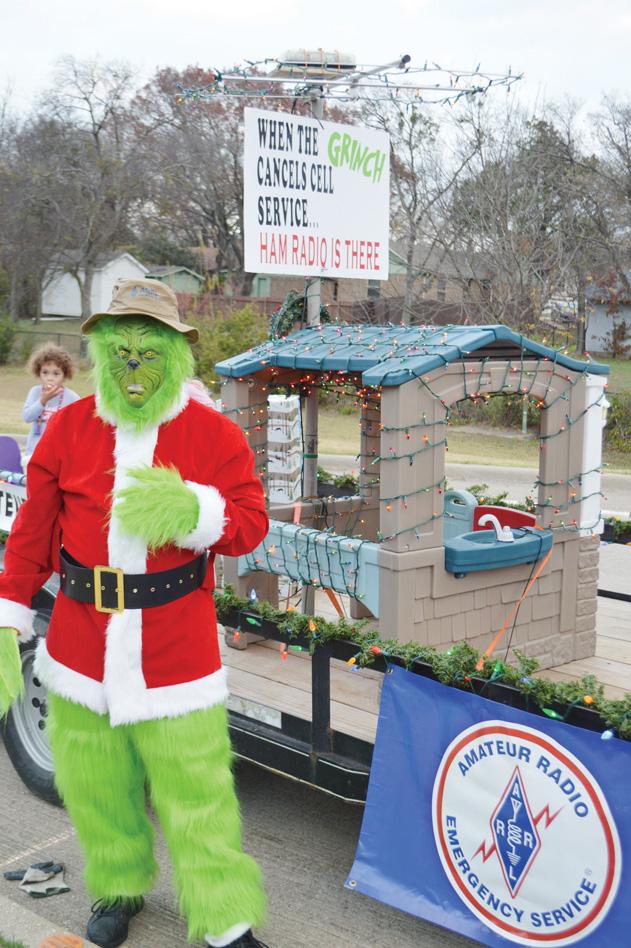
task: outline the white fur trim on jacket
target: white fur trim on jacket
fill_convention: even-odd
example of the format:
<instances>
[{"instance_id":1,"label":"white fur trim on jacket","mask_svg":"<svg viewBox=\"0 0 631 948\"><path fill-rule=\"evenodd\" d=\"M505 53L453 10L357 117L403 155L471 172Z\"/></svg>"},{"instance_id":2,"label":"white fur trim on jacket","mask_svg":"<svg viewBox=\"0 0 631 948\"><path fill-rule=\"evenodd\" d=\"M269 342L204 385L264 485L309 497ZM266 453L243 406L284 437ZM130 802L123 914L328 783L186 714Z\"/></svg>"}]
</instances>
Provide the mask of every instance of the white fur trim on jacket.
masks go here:
<instances>
[{"instance_id":1,"label":"white fur trim on jacket","mask_svg":"<svg viewBox=\"0 0 631 948\"><path fill-rule=\"evenodd\" d=\"M82 705L99 714L107 714L107 708L103 684L76 671L59 662L50 655L45 638L41 639L38 645L34 665L34 669L37 676L50 691Z\"/></svg>"},{"instance_id":2,"label":"white fur trim on jacket","mask_svg":"<svg viewBox=\"0 0 631 948\"><path fill-rule=\"evenodd\" d=\"M103 683L98 682L62 664L51 656L44 640L38 648L36 667L41 679L51 691L84 705L97 713L108 714L112 726L167 717L173 717L225 703L228 695L226 671L222 668L202 678L176 684L151 688L147 686L143 671L142 654L143 610L127 609L108 618L106 634ZM115 429L114 460L115 464L112 511L108 533L108 564L132 574L146 574L147 548L142 539L124 533L115 512L119 492L133 482L129 471L144 466L151 468L158 439L158 426L152 426L140 431L119 427ZM214 488L201 488L205 495L214 492L217 498L211 506L215 513L215 537L221 536L225 503ZM16 626L17 619L12 616L6 624ZM208 505L200 499L200 510L206 510Z\"/></svg>"},{"instance_id":3,"label":"white fur trim on jacket","mask_svg":"<svg viewBox=\"0 0 631 948\"><path fill-rule=\"evenodd\" d=\"M0 628L14 628L19 632L19 642L27 642L31 640L35 634L33 623L36 612L23 604L4 598L0 598Z\"/></svg>"},{"instance_id":4,"label":"white fur trim on jacket","mask_svg":"<svg viewBox=\"0 0 631 948\"><path fill-rule=\"evenodd\" d=\"M178 547L201 553L213 546L220 539L226 526L225 509L226 504L225 500L216 488L210 485L204 485L189 481L185 481L188 487L192 489L199 501L199 513L197 525L190 533L176 540Z\"/></svg>"},{"instance_id":5,"label":"white fur trim on jacket","mask_svg":"<svg viewBox=\"0 0 631 948\"><path fill-rule=\"evenodd\" d=\"M37 649L34 668L37 675L49 691L80 704L99 714L109 714L112 726L165 717L175 717L196 710L200 710L226 701L228 695L226 670L222 668L215 673L193 682L149 689L143 684L143 690L127 697L123 703L114 688L113 705L108 700L106 685L76 671L59 662L51 656L47 649L46 640L42 638Z\"/></svg>"},{"instance_id":6,"label":"white fur trim on jacket","mask_svg":"<svg viewBox=\"0 0 631 948\"><path fill-rule=\"evenodd\" d=\"M112 725L117 725L164 717L173 717L227 701L226 671L222 669L202 678L173 685L148 688L144 677L142 663L142 610L125 610L121 613L111 615L107 624L104 681L103 685L105 701ZM152 427L139 431L117 428L115 434L115 464L113 514L110 520L108 539L109 565L123 569L127 573L146 573L147 547L141 539L123 533L115 513L117 493L131 483L129 471L140 466L152 466L159 428Z\"/></svg>"}]
</instances>

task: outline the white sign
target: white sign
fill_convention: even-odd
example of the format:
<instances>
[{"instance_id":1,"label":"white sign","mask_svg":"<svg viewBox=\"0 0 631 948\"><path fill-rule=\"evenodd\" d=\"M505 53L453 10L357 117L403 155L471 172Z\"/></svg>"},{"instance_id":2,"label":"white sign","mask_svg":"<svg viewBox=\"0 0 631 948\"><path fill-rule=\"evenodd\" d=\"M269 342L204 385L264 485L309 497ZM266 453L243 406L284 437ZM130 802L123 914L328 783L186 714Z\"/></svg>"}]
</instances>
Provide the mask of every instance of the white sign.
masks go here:
<instances>
[{"instance_id":1,"label":"white sign","mask_svg":"<svg viewBox=\"0 0 631 948\"><path fill-rule=\"evenodd\" d=\"M24 486L10 484L4 481L0 481L0 531L9 532L16 516L19 508L26 498L26 487Z\"/></svg>"},{"instance_id":2,"label":"white sign","mask_svg":"<svg viewBox=\"0 0 631 948\"><path fill-rule=\"evenodd\" d=\"M271 273L384 280L388 278L389 200L389 139L387 133L372 129L321 121L313 118L248 108L244 112L245 149L244 154L244 215L245 271L257 273Z\"/></svg>"}]
</instances>

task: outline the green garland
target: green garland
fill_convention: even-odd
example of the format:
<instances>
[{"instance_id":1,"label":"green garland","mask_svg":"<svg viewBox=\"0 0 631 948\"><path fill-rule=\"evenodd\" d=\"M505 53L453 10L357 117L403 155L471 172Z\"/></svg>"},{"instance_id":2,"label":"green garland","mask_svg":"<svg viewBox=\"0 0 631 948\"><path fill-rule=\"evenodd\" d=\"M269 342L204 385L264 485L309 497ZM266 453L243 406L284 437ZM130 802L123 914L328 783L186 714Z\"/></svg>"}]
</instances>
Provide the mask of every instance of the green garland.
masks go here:
<instances>
[{"instance_id":1,"label":"green garland","mask_svg":"<svg viewBox=\"0 0 631 948\"><path fill-rule=\"evenodd\" d=\"M514 649L518 664L512 665L486 657L481 672L475 669L481 655L465 641L457 643L445 652L431 646L381 639L375 630L366 627L368 621L350 622L343 618L333 623L319 617L281 610L262 600L253 601L236 595L229 585L224 590L214 593L218 619L223 622L238 612L252 613L277 625L280 632L290 640L302 637L308 641L310 652L332 639L348 641L358 646L353 663L360 667L372 665L377 655L398 660L407 668L417 661L428 664L438 680L444 684L461 689L474 690L473 683L482 681L482 693L486 682L496 682L514 687L549 717L564 720L571 708L581 705L597 712L605 725L623 739L631 741L631 692L617 700L607 700L604 695L604 686L591 674L571 682L557 682L532 676L538 667L537 661ZM554 709L567 709L565 714Z\"/></svg>"},{"instance_id":2,"label":"green garland","mask_svg":"<svg viewBox=\"0 0 631 948\"><path fill-rule=\"evenodd\" d=\"M271 316L270 323L269 338L273 340L286 337L291 331L296 323L304 322L306 324L307 303L305 294L290 289L281 305ZM320 308L320 323L331 323L331 317L326 306L322 304Z\"/></svg>"}]
</instances>

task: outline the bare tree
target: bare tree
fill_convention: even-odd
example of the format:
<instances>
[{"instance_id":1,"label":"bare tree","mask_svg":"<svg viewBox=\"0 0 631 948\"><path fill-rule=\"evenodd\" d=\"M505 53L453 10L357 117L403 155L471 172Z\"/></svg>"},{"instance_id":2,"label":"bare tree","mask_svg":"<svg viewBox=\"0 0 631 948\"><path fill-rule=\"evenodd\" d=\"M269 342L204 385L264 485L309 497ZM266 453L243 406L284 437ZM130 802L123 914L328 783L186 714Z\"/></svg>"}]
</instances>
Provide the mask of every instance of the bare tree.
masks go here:
<instances>
[{"instance_id":1,"label":"bare tree","mask_svg":"<svg viewBox=\"0 0 631 948\"><path fill-rule=\"evenodd\" d=\"M119 63L100 64L94 61L80 62L68 56L59 63L54 87L44 98L44 113L60 130L55 153L50 157L56 168L57 184L55 197L56 213L61 224L63 244L53 265L73 275L79 286L83 318L90 314L93 275L100 255L128 238L131 219L145 199L146 185L137 138L138 130L131 123L127 105L133 90L132 84L133 74L129 66Z\"/></svg>"},{"instance_id":2,"label":"bare tree","mask_svg":"<svg viewBox=\"0 0 631 948\"><path fill-rule=\"evenodd\" d=\"M51 257L61 242L60 217L56 214L54 196L57 189L57 181L51 156L54 152L57 130L51 121L36 118L19 121L4 110L0 117L0 217L2 224L0 231L0 258L10 277L9 313L15 320L29 304L35 317L39 319L41 292Z\"/></svg>"},{"instance_id":3,"label":"bare tree","mask_svg":"<svg viewBox=\"0 0 631 948\"><path fill-rule=\"evenodd\" d=\"M460 123L460 134L456 147L469 158L466 176L456 184L450 216L446 218L448 245L459 250L488 292L471 295L468 304L472 312L478 312L486 321L503 322L524 330L532 330L552 298L569 294L587 265L588 239L593 226L588 209L592 171L580 153L572 136L565 136L546 113L529 115L512 105L499 114L484 106L470 108Z\"/></svg>"},{"instance_id":4,"label":"bare tree","mask_svg":"<svg viewBox=\"0 0 631 948\"><path fill-rule=\"evenodd\" d=\"M217 258L217 270L231 272L238 290L245 296L250 292L253 276L244 272L243 225L243 130L242 126L243 106L249 102L225 97L210 100L184 101L179 94L181 87L203 88L214 82L214 74L190 68L180 73L170 69L161 70L137 96L134 105L138 125L151 130L146 154L151 168L151 203L148 207L153 224L157 221L182 243L190 246L215 247Z\"/></svg>"},{"instance_id":5,"label":"bare tree","mask_svg":"<svg viewBox=\"0 0 631 948\"><path fill-rule=\"evenodd\" d=\"M400 240L406 265L405 285L402 315L404 322L409 323L419 307L419 303L425 294L426 284L437 278L437 261L445 258L446 235L442 227L442 213L456 183L474 156L475 147L467 155L466 150L456 155L448 143L448 123L432 117L421 103L404 101L392 96L386 101L368 101L361 114L364 121L387 132L390 139L391 165L391 229L393 237Z\"/></svg>"}]
</instances>

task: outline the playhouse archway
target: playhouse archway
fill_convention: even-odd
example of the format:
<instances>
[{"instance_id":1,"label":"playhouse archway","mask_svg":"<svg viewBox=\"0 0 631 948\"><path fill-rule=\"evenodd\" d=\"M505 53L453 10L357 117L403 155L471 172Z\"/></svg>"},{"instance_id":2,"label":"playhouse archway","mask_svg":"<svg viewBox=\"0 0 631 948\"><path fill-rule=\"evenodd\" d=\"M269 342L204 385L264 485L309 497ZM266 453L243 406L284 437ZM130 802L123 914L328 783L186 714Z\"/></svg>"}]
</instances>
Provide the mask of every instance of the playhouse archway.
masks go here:
<instances>
[{"instance_id":1,"label":"playhouse archway","mask_svg":"<svg viewBox=\"0 0 631 948\"><path fill-rule=\"evenodd\" d=\"M293 562L300 580L345 589L355 600L355 615L365 608L378 617L383 634L440 644L468 637L476 647L483 648L522 586L530 566L493 567L458 579L446 569L443 536L446 435L450 407L463 398L497 394L528 395L541 406L539 485L537 507L539 525L554 532L554 553L532 596L528 629L517 636L517 643L548 665L569 660L594 649L591 603L579 603L580 552L596 547L593 536L600 523L600 448L606 367L575 360L502 327L380 327L327 325L303 330L220 364L216 370L227 378L223 403L246 431L264 475L266 450L266 402L268 393L279 385L295 390L335 384L355 387L361 399L360 495L340 501L340 510L361 512L360 525L354 538L342 538L320 529L321 504L316 498L303 498L300 524L292 524L292 508L272 508L272 536L240 569L251 576L233 577L241 589L255 581L260 595L274 599L274 574Z\"/></svg>"}]
</instances>

